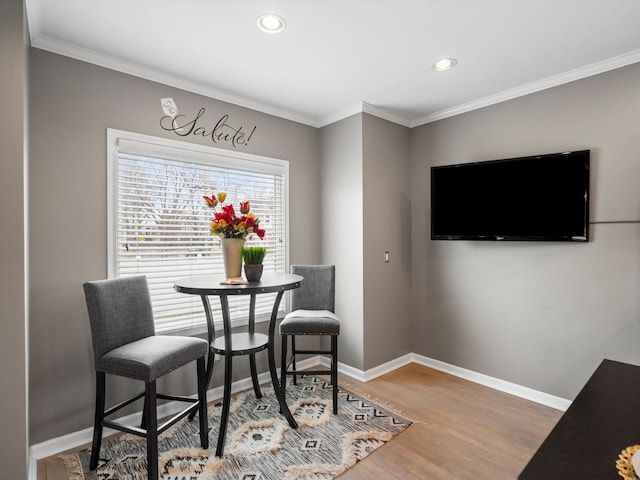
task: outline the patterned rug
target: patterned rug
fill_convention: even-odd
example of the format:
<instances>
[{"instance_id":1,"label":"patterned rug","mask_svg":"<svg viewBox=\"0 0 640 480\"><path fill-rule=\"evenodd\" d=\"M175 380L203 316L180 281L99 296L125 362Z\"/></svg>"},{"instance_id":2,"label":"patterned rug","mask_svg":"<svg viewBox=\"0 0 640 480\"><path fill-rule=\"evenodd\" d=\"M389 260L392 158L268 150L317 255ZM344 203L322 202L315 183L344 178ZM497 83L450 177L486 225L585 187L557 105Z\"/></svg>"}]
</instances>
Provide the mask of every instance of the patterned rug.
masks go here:
<instances>
[{"instance_id":1,"label":"patterned rug","mask_svg":"<svg viewBox=\"0 0 640 480\"><path fill-rule=\"evenodd\" d=\"M190 422L184 419L165 432L159 439L159 464L160 478L167 480L326 480L336 477L408 427L411 422L391 410L340 386L338 415L332 414L331 384L321 377L306 376L298 379L298 384L287 387L287 402L299 428L291 429L281 413L272 387L262 386L263 397L257 400L252 390L236 394L232 398L224 455L221 459L214 456L222 404L208 405L210 450L200 449L197 418ZM146 440L126 433L109 440L103 440L98 469L91 472L88 467L90 454L88 449L72 455L61 455L71 480L146 480Z\"/></svg>"}]
</instances>

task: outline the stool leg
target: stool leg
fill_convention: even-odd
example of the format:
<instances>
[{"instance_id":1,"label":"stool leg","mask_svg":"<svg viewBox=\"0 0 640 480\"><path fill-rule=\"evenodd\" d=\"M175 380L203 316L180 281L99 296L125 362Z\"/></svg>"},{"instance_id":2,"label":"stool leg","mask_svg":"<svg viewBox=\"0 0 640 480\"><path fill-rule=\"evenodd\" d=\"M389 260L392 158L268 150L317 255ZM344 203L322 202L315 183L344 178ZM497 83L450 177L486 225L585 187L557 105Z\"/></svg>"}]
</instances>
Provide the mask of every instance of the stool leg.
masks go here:
<instances>
[{"instance_id":1,"label":"stool leg","mask_svg":"<svg viewBox=\"0 0 640 480\"><path fill-rule=\"evenodd\" d=\"M224 446L229 414L230 408L231 390L232 368L232 358L231 354L225 355L225 376L224 381L223 404L221 416L220 427L216 451L216 456L222 457L224 450Z\"/></svg>"},{"instance_id":2,"label":"stool leg","mask_svg":"<svg viewBox=\"0 0 640 480\"><path fill-rule=\"evenodd\" d=\"M282 397L286 399L287 363L287 349L288 335L281 335L282 339L281 354L281 371L280 386L282 394Z\"/></svg>"},{"instance_id":3,"label":"stool leg","mask_svg":"<svg viewBox=\"0 0 640 480\"><path fill-rule=\"evenodd\" d=\"M147 458L148 480L158 480L158 450L157 427L156 390L156 382L152 381L145 384L145 413L147 428L146 432L147 446Z\"/></svg>"},{"instance_id":4,"label":"stool leg","mask_svg":"<svg viewBox=\"0 0 640 480\"><path fill-rule=\"evenodd\" d=\"M197 361L198 399L199 403L200 437L201 447L204 449L209 449L207 405L207 389L205 367L205 357L201 357Z\"/></svg>"},{"instance_id":5,"label":"stool leg","mask_svg":"<svg viewBox=\"0 0 640 480\"><path fill-rule=\"evenodd\" d=\"M104 417L105 401L105 372L96 372L96 398L94 424L93 438L90 462L90 469L95 470L98 465L100 447L103 428L102 423Z\"/></svg>"},{"instance_id":6,"label":"stool leg","mask_svg":"<svg viewBox=\"0 0 640 480\"><path fill-rule=\"evenodd\" d=\"M295 372L297 370L296 363L296 350L295 339L295 335L291 335L292 351L292 371ZM297 386L297 375L294 373L293 376L293 384Z\"/></svg>"},{"instance_id":7,"label":"stool leg","mask_svg":"<svg viewBox=\"0 0 640 480\"><path fill-rule=\"evenodd\" d=\"M146 430L147 428L146 420L148 396L146 394L144 397L144 401L141 420L140 427L142 430Z\"/></svg>"},{"instance_id":8,"label":"stool leg","mask_svg":"<svg viewBox=\"0 0 640 480\"><path fill-rule=\"evenodd\" d=\"M338 386L337 363L337 345L338 335L331 335L331 357L332 355L331 364L331 379L333 394L333 413L336 414L338 413Z\"/></svg>"}]
</instances>

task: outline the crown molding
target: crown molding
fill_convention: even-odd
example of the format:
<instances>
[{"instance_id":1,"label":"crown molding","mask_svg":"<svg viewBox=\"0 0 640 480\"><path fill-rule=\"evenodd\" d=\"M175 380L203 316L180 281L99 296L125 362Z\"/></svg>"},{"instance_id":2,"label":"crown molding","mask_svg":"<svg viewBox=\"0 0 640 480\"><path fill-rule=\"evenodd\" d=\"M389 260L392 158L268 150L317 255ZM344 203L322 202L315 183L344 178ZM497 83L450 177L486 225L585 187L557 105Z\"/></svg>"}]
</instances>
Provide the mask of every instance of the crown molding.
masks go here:
<instances>
[{"instance_id":1,"label":"crown molding","mask_svg":"<svg viewBox=\"0 0 640 480\"><path fill-rule=\"evenodd\" d=\"M406 127L410 127L410 122L407 118L393 113L381 107L379 107L363 102L362 107L362 111L370 114L380 118Z\"/></svg>"},{"instance_id":2,"label":"crown molding","mask_svg":"<svg viewBox=\"0 0 640 480\"><path fill-rule=\"evenodd\" d=\"M237 96L225 91L212 88L204 84L192 81L180 76L171 74L106 55L87 49L49 38L44 35L32 34L30 43L33 47L120 72L205 96L242 107L314 127L318 127L317 119L296 113L270 105L254 101L244 97Z\"/></svg>"},{"instance_id":3,"label":"crown molding","mask_svg":"<svg viewBox=\"0 0 640 480\"><path fill-rule=\"evenodd\" d=\"M352 105L342 110L320 118L305 115L243 97L171 74L129 62L53 39L41 33L41 0L25 0L31 45L37 48L124 73L233 104L238 106L317 128L325 126L358 113L364 112L395 123L412 128L479 109L581 79L640 62L640 50L633 51L558 75L550 77L449 108L411 119L395 114L383 108L364 102L358 105Z\"/></svg>"},{"instance_id":4,"label":"crown molding","mask_svg":"<svg viewBox=\"0 0 640 480\"><path fill-rule=\"evenodd\" d=\"M345 119L353 115L363 112L363 107L361 103L357 103L359 104L351 105L341 110L325 116L321 118L318 122L317 127L320 128Z\"/></svg>"},{"instance_id":5,"label":"crown molding","mask_svg":"<svg viewBox=\"0 0 640 480\"><path fill-rule=\"evenodd\" d=\"M550 77L515 88L484 97L480 99L419 117L409 122L411 128L482 108L527 95L565 84L636 63L640 62L640 49L624 54L561 74Z\"/></svg>"},{"instance_id":6,"label":"crown molding","mask_svg":"<svg viewBox=\"0 0 640 480\"><path fill-rule=\"evenodd\" d=\"M356 114L364 112L395 123L412 128L500 103L626 66L640 62L640 49L564 73L491 95L469 102L412 119L408 119L366 102L348 107L334 114L318 119L303 115L270 105L254 101L225 92L194 81L105 55L80 47L61 42L42 35L32 33L31 45L37 48L124 73L180 89L295 122L319 128ZM39 16L37 7L31 20L36 25L29 25L32 32L38 27Z\"/></svg>"}]
</instances>

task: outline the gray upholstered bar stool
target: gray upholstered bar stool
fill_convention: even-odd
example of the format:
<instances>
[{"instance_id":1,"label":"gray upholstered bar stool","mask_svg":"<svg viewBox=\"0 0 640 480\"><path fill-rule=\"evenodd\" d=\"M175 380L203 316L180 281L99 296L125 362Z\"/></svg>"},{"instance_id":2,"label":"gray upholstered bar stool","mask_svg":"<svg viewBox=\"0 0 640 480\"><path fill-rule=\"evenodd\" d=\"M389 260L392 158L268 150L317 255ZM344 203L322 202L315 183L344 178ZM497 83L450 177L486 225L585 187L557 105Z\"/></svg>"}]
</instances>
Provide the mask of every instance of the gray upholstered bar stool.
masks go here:
<instances>
[{"instance_id":1,"label":"gray upholstered bar stool","mask_svg":"<svg viewBox=\"0 0 640 480\"><path fill-rule=\"evenodd\" d=\"M333 411L336 415L338 411L337 341L340 330L340 320L334 312L335 306L335 265L293 265L290 272L304 277L301 287L291 292L291 313L287 314L280 325L280 333L282 338L281 377L280 381L283 398L286 393L286 375L292 376L295 385L297 375L305 373L321 375L330 375L333 393ZM330 370L296 370L296 354L331 354L331 365ZM331 350L301 350L296 348L295 337L298 335L325 335L331 337ZM287 361L287 340L291 336L291 358Z\"/></svg>"},{"instance_id":2,"label":"gray upholstered bar stool","mask_svg":"<svg viewBox=\"0 0 640 480\"><path fill-rule=\"evenodd\" d=\"M205 357L210 349L207 340L190 337L156 335L148 283L143 275L90 282L83 284L91 327L96 375L96 397L95 418L90 466L93 471L98 465L103 427L108 427L147 438L148 479L158 479L158 435L174 424L181 418L197 410L199 414L200 441L202 448L208 449L208 426L206 392ZM165 395L156 393L156 379L195 360L197 361L198 398ZM144 381L145 391L105 411L105 377L107 373ZM144 397L142 424L140 428L106 420L107 416ZM157 421L157 398L190 403L188 407L159 427Z\"/></svg>"}]
</instances>

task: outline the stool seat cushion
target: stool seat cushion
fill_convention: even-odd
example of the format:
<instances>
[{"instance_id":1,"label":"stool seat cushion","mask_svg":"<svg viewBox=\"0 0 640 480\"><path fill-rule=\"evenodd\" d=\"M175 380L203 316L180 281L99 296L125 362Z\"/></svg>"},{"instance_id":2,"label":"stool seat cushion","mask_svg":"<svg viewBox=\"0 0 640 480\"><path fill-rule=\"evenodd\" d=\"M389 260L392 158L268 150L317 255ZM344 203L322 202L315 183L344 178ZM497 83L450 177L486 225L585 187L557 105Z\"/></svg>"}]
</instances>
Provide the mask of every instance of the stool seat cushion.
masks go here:
<instances>
[{"instance_id":1,"label":"stool seat cushion","mask_svg":"<svg viewBox=\"0 0 640 480\"><path fill-rule=\"evenodd\" d=\"M280 335L338 335L340 332L340 321L339 317L329 310L304 310L296 310L286 315L280 325Z\"/></svg>"},{"instance_id":2,"label":"stool seat cushion","mask_svg":"<svg viewBox=\"0 0 640 480\"><path fill-rule=\"evenodd\" d=\"M103 372L142 380L147 382L155 380L163 375L205 355L208 353L209 345L206 340L198 338L179 336L169 336L153 335L118 347L106 353L100 357L96 365L96 370Z\"/></svg>"}]
</instances>

